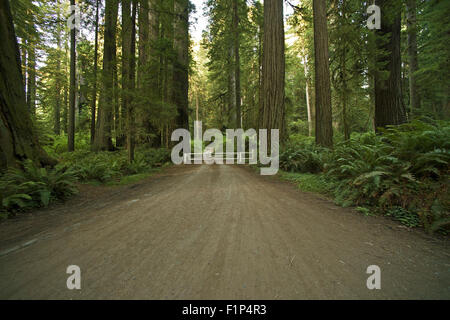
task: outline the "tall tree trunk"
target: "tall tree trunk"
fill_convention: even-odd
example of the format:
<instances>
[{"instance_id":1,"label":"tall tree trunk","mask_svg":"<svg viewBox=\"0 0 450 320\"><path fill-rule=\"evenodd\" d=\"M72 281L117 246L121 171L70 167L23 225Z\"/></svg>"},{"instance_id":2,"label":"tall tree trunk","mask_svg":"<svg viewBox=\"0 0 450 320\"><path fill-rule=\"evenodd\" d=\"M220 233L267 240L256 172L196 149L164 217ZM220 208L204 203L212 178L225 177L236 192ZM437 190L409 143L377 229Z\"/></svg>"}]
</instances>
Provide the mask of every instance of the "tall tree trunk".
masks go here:
<instances>
[{"instance_id":1,"label":"tall tree trunk","mask_svg":"<svg viewBox=\"0 0 450 320\"><path fill-rule=\"evenodd\" d=\"M21 70L23 77L23 87L26 88L27 82L27 41L26 39L22 39L22 51L21 53L22 57L21 66Z\"/></svg>"},{"instance_id":2,"label":"tall tree trunk","mask_svg":"<svg viewBox=\"0 0 450 320\"><path fill-rule=\"evenodd\" d=\"M155 88L159 88L159 92L151 93L156 96L155 101L159 101L164 105L176 103L174 96L177 94L174 82L174 65L177 62L170 59L168 52L174 52L176 56L179 54L175 46L176 39L175 30L179 24L183 14L177 13L177 5L174 0L161 2L159 8L166 13L160 15L161 25L160 39L166 39L168 45L172 44L171 47L166 47L163 51L159 50L159 55L151 55L151 74L159 74L158 82L155 83L156 78L151 82L151 86ZM167 148L170 140L168 134L170 130L176 128L175 119L168 119L158 112L155 115L160 119L162 119L164 124L160 130L161 140ZM158 39L156 33L157 29L152 25L152 19L150 19L151 27L150 35L151 43L155 43L153 39ZM150 51L154 52L158 50L152 47ZM158 58L160 63L158 67L156 58ZM178 104L177 106L177 111L178 113Z\"/></svg>"},{"instance_id":3,"label":"tall tree trunk","mask_svg":"<svg viewBox=\"0 0 450 320\"><path fill-rule=\"evenodd\" d=\"M283 10L283 0L274 0L272 1L264 1L264 24L262 70L262 99L260 109L260 129L267 129L268 142L271 142L271 129L279 129L280 140L284 141L285 131L284 125L285 117L285 52L284 33Z\"/></svg>"},{"instance_id":4,"label":"tall tree trunk","mask_svg":"<svg viewBox=\"0 0 450 320\"><path fill-rule=\"evenodd\" d=\"M233 24L234 42L233 46L234 52L234 69L235 77L234 75L235 81L235 97L236 119L236 128L242 128L241 117L241 95L240 72L240 52L239 54L240 47L240 43L239 34L240 36L239 27L239 21L238 0L233 0Z\"/></svg>"},{"instance_id":5,"label":"tall tree trunk","mask_svg":"<svg viewBox=\"0 0 450 320\"><path fill-rule=\"evenodd\" d=\"M61 87L62 89L61 80L61 75L57 74L56 82L55 87L56 102L54 112L54 123L53 130L56 135L60 135L61 127L60 123L61 113ZM61 70L61 49L62 51L61 42L61 5L60 0L57 0L57 30L56 35L58 55L57 60L57 71Z\"/></svg>"},{"instance_id":6,"label":"tall tree trunk","mask_svg":"<svg viewBox=\"0 0 450 320\"><path fill-rule=\"evenodd\" d=\"M176 53L176 57L174 65L173 78L173 101L177 108L178 114L176 122L178 128L182 128L189 129L188 110L188 90L189 86L188 79L188 68L189 61L188 52L189 48L188 29L189 25L188 20L188 6L189 0L175 0L174 3L175 26L174 31L174 49Z\"/></svg>"},{"instance_id":7,"label":"tall tree trunk","mask_svg":"<svg viewBox=\"0 0 450 320\"><path fill-rule=\"evenodd\" d=\"M149 0L141 0L139 4L139 14L138 18L139 34L138 62L137 77L137 87L139 91L139 94L142 98L139 107L142 113L142 114L138 121L140 127L147 131L148 124L150 120L148 115L149 113L149 105L146 98L148 94L147 87L149 74L148 70L149 66L149 17L150 13L149 8ZM142 141L145 135L139 137Z\"/></svg>"},{"instance_id":8,"label":"tall tree trunk","mask_svg":"<svg viewBox=\"0 0 450 320\"><path fill-rule=\"evenodd\" d=\"M129 102L126 114L127 130L127 138L128 160L130 164L134 159L135 135L135 126L134 103L132 94L135 90L135 75L136 63L135 59L136 43L136 20L137 2L136 0L132 0L131 30L131 36L129 62L129 79L128 88L130 91Z\"/></svg>"},{"instance_id":9,"label":"tall tree trunk","mask_svg":"<svg viewBox=\"0 0 450 320\"><path fill-rule=\"evenodd\" d=\"M67 78L67 75L69 71L68 68L70 59L69 56L69 41L65 41L64 47L65 45L64 64L65 68L64 77L64 88L63 86L64 94L64 98L62 114L62 128L65 134L69 133L68 132L68 117L69 95L69 90L70 84Z\"/></svg>"},{"instance_id":10,"label":"tall tree trunk","mask_svg":"<svg viewBox=\"0 0 450 320\"><path fill-rule=\"evenodd\" d=\"M148 52L149 42L148 38L149 34L149 4L148 0L139 0L139 9L138 20L139 32L138 34L139 38L138 59L137 82L138 88L141 89L143 88L144 84L145 69L148 61Z\"/></svg>"},{"instance_id":11,"label":"tall tree trunk","mask_svg":"<svg viewBox=\"0 0 450 320\"><path fill-rule=\"evenodd\" d=\"M228 71L228 97L229 101L228 106L228 110L227 114L229 119L227 124L229 127L233 127L237 120L236 117L236 111L237 107L236 102L237 102L236 97L236 88L237 90L236 81L236 73L234 58L234 42L235 41L231 40L231 44L229 48L228 63L229 70Z\"/></svg>"},{"instance_id":12,"label":"tall tree trunk","mask_svg":"<svg viewBox=\"0 0 450 320\"><path fill-rule=\"evenodd\" d=\"M35 44L30 41L28 48L28 59L27 64L28 64L27 68L28 72L27 85L27 103L29 112L34 116L36 112L36 61Z\"/></svg>"},{"instance_id":13,"label":"tall tree trunk","mask_svg":"<svg viewBox=\"0 0 450 320\"><path fill-rule=\"evenodd\" d=\"M145 133L145 137L153 137L148 142L154 147L159 147L161 144L160 132L156 126L154 116L157 105L161 100L160 66L159 59L156 48L156 44L159 38L159 23L158 0L143 0L140 2L139 15L139 44L138 61L139 67L137 71L137 85L141 98L140 107L142 114L139 121L139 126L143 128Z\"/></svg>"},{"instance_id":14,"label":"tall tree trunk","mask_svg":"<svg viewBox=\"0 0 450 320\"><path fill-rule=\"evenodd\" d=\"M347 85L345 81L343 85L342 96L342 107L343 105L342 114L343 127L344 135L344 139L349 141L350 137L350 129L348 123L347 116L348 102L348 98Z\"/></svg>"},{"instance_id":15,"label":"tall tree trunk","mask_svg":"<svg viewBox=\"0 0 450 320\"><path fill-rule=\"evenodd\" d=\"M2 41L0 48L0 168L12 166L18 166L18 162L26 159L30 159L36 163L44 165L52 165L57 164L55 160L50 158L40 146L37 136L33 130L31 117L27 111L21 66L19 49L16 39L9 1L0 1L0 37Z\"/></svg>"},{"instance_id":16,"label":"tall tree trunk","mask_svg":"<svg viewBox=\"0 0 450 320\"><path fill-rule=\"evenodd\" d=\"M313 0L314 28L315 67L315 95L316 121L315 126L316 144L328 147L333 147L332 110L331 103L330 71L329 66L328 38L326 8L326 0Z\"/></svg>"},{"instance_id":17,"label":"tall tree trunk","mask_svg":"<svg viewBox=\"0 0 450 320\"><path fill-rule=\"evenodd\" d=\"M95 34L94 57L94 69L93 67L94 76L92 92L91 111L90 139L91 146L93 145L95 136L96 112L97 92L97 81L98 59L98 40L99 18L99 14L100 0L96 0L96 11L95 30Z\"/></svg>"},{"instance_id":18,"label":"tall tree trunk","mask_svg":"<svg viewBox=\"0 0 450 320\"><path fill-rule=\"evenodd\" d=\"M74 151L75 147L75 119L76 97L76 29L74 26L70 32L71 36L70 67L70 86L69 103L68 126L68 152ZM71 0L71 5L74 6L75 4L75 0ZM70 13L74 15L74 12Z\"/></svg>"},{"instance_id":19,"label":"tall tree trunk","mask_svg":"<svg viewBox=\"0 0 450 320\"><path fill-rule=\"evenodd\" d=\"M96 127L96 131L93 148L94 151L109 150L109 151L113 150L112 138L111 138L112 126L113 104L114 70L116 46L116 30L118 11L118 1L106 1L105 12L105 21L104 50L102 76L102 90L100 96L98 111L98 117Z\"/></svg>"},{"instance_id":20,"label":"tall tree trunk","mask_svg":"<svg viewBox=\"0 0 450 320\"><path fill-rule=\"evenodd\" d=\"M348 90L347 67L347 55L346 57L347 48L346 44L344 44L342 58L341 66L341 70L342 94L342 121L343 125L344 137L345 141L350 139L350 129L348 123L347 115L348 103Z\"/></svg>"},{"instance_id":21,"label":"tall tree trunk","mask_svg":"<svg viewBox=\"0 0 450 320\"><path fill-rule=\"evenodd\" d=\"M122 95L121 114L124 119L128 119L126 115L128 109L130 104L131 94L130 71L131 65L131 56L133 53L131 52L132 34L133 28L132 24L131 7L131 0L122 0ZM119 138L116 142L116 146L123 146L126 138L125 135L125 128L121 125Z\"/></svg>"},{"instance_id":22,"label":"tall tree trunk","mask_svg":"<svg viewBox=\"0 0 450 320\"><path fill-rule=\"evenodd\" d=\"M407 10L407 22L408 44L409 75L410 106L410 113L411 115L415 112L420 108L420 96L418 90L416 76L415 74L418 70L417 39L417 30L416 7L416 0L407 0L406 4Z\"/></svg>"},{"instance_id":23,"label":"tall tree trunk","mask_svg":"<svg viewBox=\"0 0 450 320\"><path fill-rule=\"evenodd\" d=\"M262 26L258 26L258 94L258 103L257 105L258 109L256 121L256 126L259 128L262 124L262 119L263 114L262 110L263 92L263 84L262 80L263 78L262 74L263 52L263 39L264 35L263 32L263 28Z\"/></svg>"},{"instance_id":24,"label":"tall tree trunk","mask_svg":"<svg viewBox=\"0 0 450 320\"><path fill-rule=\"evenodd\" d=\"M196 105L196 121L199 121L199 100L198 91L197 89L195 93Z\"/></svg>"},{"instance_id":25,"label":"tall tree trunk","mask_svg":"<svg viewBox=\"0 0 450 320\"><path fill-rule=\"evenodd\" d=\"M111 113L111 121L114 125L114 132L116 147L121 147L124 143L124 139L122 128L122 116L120 112L121 107L120 102L119 84L118 73L118 69L117 50L114 50L113 55L113 102L113 113Z\"/></svg>"},{"instance_id":26,"label":"tall tree trunk","mask_svg":"<svg viewBox=\"0 0 450 320\"><path fill-rule=\"evenodd\" d=\"M396 0L380 0L376 3L381 7L381 29L377 31L377 62L383 67L375 73L375 128L383 128L389 125L397 125L406 122L406 114L404 105L402 100L401 83L401 63L400 40L401 16L401 2Z\"/></svg>"}]
</instances>

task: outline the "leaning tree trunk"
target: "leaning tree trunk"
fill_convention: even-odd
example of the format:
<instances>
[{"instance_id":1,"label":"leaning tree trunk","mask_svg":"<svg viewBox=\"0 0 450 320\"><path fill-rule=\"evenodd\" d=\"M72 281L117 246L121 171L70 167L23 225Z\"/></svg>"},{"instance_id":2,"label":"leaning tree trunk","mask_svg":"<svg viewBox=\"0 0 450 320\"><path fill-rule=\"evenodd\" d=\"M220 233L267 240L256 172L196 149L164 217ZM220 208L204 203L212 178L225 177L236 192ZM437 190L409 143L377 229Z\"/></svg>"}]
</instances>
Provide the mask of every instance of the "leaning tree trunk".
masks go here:
<instances>
[{"instance_id":1,"label":"leaning tree trunk","mask_svg":"<svg viewBox=\"0 0 450 320\"><path fill-rule=\"evenodd\" d=\"M262 86L260 112L260 129L268 129L268 141L271 142L270 129L279 129L280 140L283 140L284 136L285 98L285 52L284 35L283 12L283 0L275 0L271 1L264 1L264 25L263 46L262 69Z\"/></svg>"},{"instance_id":2,"label":"leaning tree trunk","mask_svg":"<svg viewBox=\"0 0 450 320\"><path fill-rule=\"evenodd\" d=\"M188 21L188 0L175 0L174 3L175 24L174 33L174 49L176 53L176 58L174 63L173 80L173 101L177 108L178 114L176 122L178 127L187 129L189 128L188 115L188 66L189 62L188 51L189 46L188 31L189 26Z\"/></svg>"},{"instance_id":3,"label":"leaning tree trunk","mask_svg":"<svg viewBox=\"0 0 450 320\"><path fill-rule=\"evenodd\" d=\"M110 151L114 149L111 136L113 107L114 66L115 62L116 40L116 31L118 11L118 1L106 1L105 14L105 25L104 48L102 79L102 89L98 109L98 118L96 126L93 149L95 151Z\"/></svg>"},{"instance_id":4,"label":"leaning tree trunk","mask_svg":"<svg viewBox=\"0 0 450 320\"><path fill-rule=\"evenodd\" d=\"M420 96L418 92L417 82L415 73L418 71L417 38L417 31L416 8L416 0L407 0L407 22L408 44L409 71L409 80L410 102L410 115L417 111L420 107Z\"/></svg>"},{"instance_id":5,"label":"leaning tree trunk","mask_svg":"<svg viewBox=\"0 0 450 320\"><path fill-rule=\"evenodd\" d=\"M306 101L307 109L308 129L308 136L312 137L313 132L312 115L310 102L309 85L308 67L307 66L308 60L306 52L304 55L303 61L304 67L305 83Z\"/></svg>"},{"instance_id":6,"label":"leaning tree trunk","mask_svg":"<svg viewBox=\"0 0 450 320\"><path fill-rule=\"evenodd\" d=\"M40 146L38 140L37 136L33 130L31 117L27 110L24 85L21 70L20 54L16 39L15 32L10 9L9 1L0 1L0 38L3 42L0 46L0 170L10 166L18 166L18 162L26 159L30 159L38 164L45 165L52 165L57 164L55 160L50 158Z\"/></svg>"},{"instance_id":7,"label":"leaning tree trunk","mask_svg":"<svg viewBox=\"0 0 450 320\"><path fill-rule=\"evenodd\" d=\"M377 62L380 68L375 75L375 125L376 129L385 127L388 125L397 125L406 122L406 114L404 105L402 99L401 80L401 61L400 42L401 20L401 2L397 0L380 0L376 2L381 7L381 29L377 31Z\"/></svg>"},{"instance_id":8,"label":"leaning tree trunk","mask_svg":"<svg viewBox=\"0 0 450 320\"><path fill-rule=\"evenodd\" d=\"M316 143L323 146L329 147L333 146L332 114L331 99L330 74L329 65L328 38L326 8L326 0L313 0L314 27L315 66L315 97L316 119L315 129Z\"/></svg>"}]
</instances>

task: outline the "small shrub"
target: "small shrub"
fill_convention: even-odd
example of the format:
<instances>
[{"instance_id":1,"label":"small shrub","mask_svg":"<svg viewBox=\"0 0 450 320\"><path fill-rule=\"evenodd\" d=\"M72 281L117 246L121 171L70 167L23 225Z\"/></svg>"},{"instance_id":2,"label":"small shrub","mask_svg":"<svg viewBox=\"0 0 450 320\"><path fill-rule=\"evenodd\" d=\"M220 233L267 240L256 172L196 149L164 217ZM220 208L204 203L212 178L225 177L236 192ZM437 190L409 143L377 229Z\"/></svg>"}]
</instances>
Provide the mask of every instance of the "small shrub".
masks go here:
<instances>
[{"instance_id":1,"label":"small shrub","mask_svg":"<svg viewBox=\"0 0 450 320\"><path fill-rule=\"evenodd\" d=\"M284 147L280 154L280 169L291 172L310 173L320 173L323 169L323 157L325 154L325 150L312 144L306 143L291 143Z\"/></svg>"},{"instance_id":2,"label":"small shrub","mask_svg":"<svg viewBox=\"0 0 450 320\"><path fill-rule=\"evenodd\" d=\"M147 149L139 151L137 152L143 155L143 159L151 166L155 167L159 167L165 164L166 163L171 161L171 152L169 149L163 148L159 148L157 149L153 148L151 149Z\"/></svg>"},{"instance_id":3,"label":"small shrub","mask_svg":"<svg viewBox=\"0 0 450 320\"><path fill-rule=\"evenodd\" d=\"M23 163L23 169L11 168L3 175L0 178L0 189L1 211L4 217L21 209L34 207L47 206L52 201L59 199L65 199L78 191L75 185L76 177L74 171L59 167L53 169L49 169L37 167L34 163L28 160Z\"/></svg>"},{"instance_id":4,"label":"small shrub","mask_svg":"<svg viewBox=\"0 0 450 320\"><path fill-rule=\"evenodd\" d=\"M135 158L132 163L127 164L126 170L127 174L136 174L141 173L148 169L150 166L146 160L145 155L141 153L135 154Z\"/></svg>"},{"instance_id":5,"label":"small shrub","mask_svg":"<svg viewBox=\"0 0 450 320\"><path fill-rule=\"evenodd\" d=\"M402 207L392 207L387 210L387 211L385 215L391 217L405 225L409 227L416 227L420 225L420 218L416 213L408 211Z\"/></svg>"}]
</instances>

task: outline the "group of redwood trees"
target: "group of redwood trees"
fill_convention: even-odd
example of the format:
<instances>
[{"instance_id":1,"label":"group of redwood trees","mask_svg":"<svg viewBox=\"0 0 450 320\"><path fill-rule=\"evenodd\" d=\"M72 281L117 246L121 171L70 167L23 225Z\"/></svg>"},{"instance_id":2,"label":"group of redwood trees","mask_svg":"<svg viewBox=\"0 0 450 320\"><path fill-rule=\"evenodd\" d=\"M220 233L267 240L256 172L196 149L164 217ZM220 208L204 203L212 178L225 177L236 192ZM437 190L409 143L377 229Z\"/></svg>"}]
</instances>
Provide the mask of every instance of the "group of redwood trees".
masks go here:
<instances>
[{"instance_id":1,"label":"group of redwood trees","mask_svg":"<svg viewBox=\"0 0 450 320\"><path fill-rule=\"evenodd\" d=\"M173 6L169 17L163 16L161 0L121 0L122 13L121 48L122 60L120 122L117 126L121 127L120 136L116 136L116 145L126 145L129 151L129 161L133 160L135 129L135 110L142 104L157 105L169 101L176 106L177 116L169 128L181 127L189 128L188 113L188 89L189 39L188 30L189 0L172 0ZM20 58L9 1L1 1L0 8L2 45L0 49L0 117L0 167L15 165L17 161L29 158L44 165L55 163L43 151L33 130L32 120L27 108ZM400 124L407 120L405 107L402 100L401 83L400 23L401 3L396 0L377 0L376 4L381 7L381 29L376 31L379 36L377 43L377 63L382 66L375 76L375 127ZM264 12L261 71L259 120L259 128L280 129L281 139L285 138L285 69L283 0L264 1ZM113 115L118 110L113 110L115 89L117 85L117 26L119 1L105 1L105 12L103 62L101 73L98 108L96 107L97 88L94 84L91 126L92 147L94 151L114 149L112 134L113 121L119 119ZM315 65L316 144L332 147L333 139L326 0L313 0ZM240 125L240 94L239 27L238 0L233 0L232 5L232 31L234 36L231 54L234 60L233 102L236 106L236 125ZM68 134L68 151L74 151L75 111L75 85L76 57L75 30L71 30L70 99ZM169 68L167 59L154 53L162 34L170 34L173 41L172 47L174 55ZM99 0L97 0L95 54L94 64L97 69L99 20L98 16ZM414 53L416 47L414 33L409 33L411 64L415 66ZM408 0L408 15L413 24L415 7L413 0ZM158 137L158 132L150 119L147 124L148 132ZM410 82L411 98L417 105L414 79ZM170 28L164 28L165 24L161 19L170 19ZM143 106L141 115L151 117L153 113L145 111ZM70 4L75 4L75 0L70 0ZM139 32L135 31L138 23Z\"/></svg>"},{"instance_id":2,"label":"group of redwood trees","mask_svg":"<svg viewBox=\"0 0 450 320\"><path fill-rule=\"evenodd\" d=\"M376 4L381 7L381 30L372 30L377 40L373 54L377 69L373 75L375 84L372 88L375 104L374 126L377 128L404 123L407 119L406 112L402 97L400 22L402 5L401 1L391 0L377 0ZM282 141L287 138L285 97L285 39L283 5L290 5L302 16L304 9L284 0L264 1L264 10L263 29L258 33L262 34L262 52L260 64L261 73L258 117L257 126L267 129L279 129ZM239 101L235 101L236 95L241 89L236 78L239 73L239 45L238 38L233 32L239 28L233 26L238 16L234 9L240 1L232 0L209 1L211 27L209 31L210 39L206 39L210 59L222 59L222 63L215 61L209 61L211 78L218 83L225 83L222 78L223 67L228 70L226 65L237 66L236 71L232 68L227 72L229 81L228 90L228 111L237 110L236 119L241 118ZM332 94L330 77L329 32L329 22L330 18L327 14L328 4L335 6L341 1L312 0L314 33L315 107L315 138L317 144L328 147L333 147L333 131ZM216 100L223 95L221 88L213 88L214 92L212 99ZM409 15L413 16L415 10L414 1L408 0ZM234 59L226 52L229 48L231 52L236 52ZM411 45L410 52L417 52L417 46ZM412 81L411 100L416 99L413 95L414 82ZM415 42L412 32L409 36L411 44ZM229 126L233 126L233 121L228 121ZM345 136L349 137L348 127ZM414 73L410 72L411 78Z\"/></svg>"},{"instance_id":3,"label":"group of redwood trees","mask_svg":"<svg viewBox=\"0 0 450 320\"><path fill-rule=\"evenodd\" d=\"M177 116L167 121L166 129L180 127L188 128L188 75L189 53L188 17L190 8L188 0L109 0L104 2L104 25L100 26L100 18L99 9L104 1L96 0L94 64L94 78L91 97L91 147L93 151L110 151L118 147L126 146L129 154L129 161L133 161L136 130L138 125L146 130L143 135L151 136L153 146L159 146L161 142L159 119L154 115L164 113L157 109L165 102L175 106ZM28 110L22 71L22 65L16 35L15 28L9 0L0 2L1 23L0 34L3 42L0 53L1 86L0 91L1 118L0 125L0 168L15 166L24 159L31 159L40 165L51 165L56 162L47 156L41 147L32 120L33 114ZM70 84L69 105L67 116L68 151L74 151L76 126L75 115L77 100L77 30L73 27L70 31ZM55 109L55 133L59 134L60 100ZM98 87L96 77L98 60L102 57L102 63ZM99 33L103 29L103 56L99 51ZM58 16L57 22L60 30L60 3L65 0L58 0L56 4ZM121 63L121 84L119 93L118 77L119 63ZM67 0L69 5L77 5L77 0ZM140 122L136 123L136 110L139 110ZM122 21L118 21L119 17L119 4L122 9L121 16ZM164 43L166 52L161 53L161 43ZM120 37L121 49L117 44ZM117 59L120 51L121 59ZM167 41L172 41L169 47Z\"/></svg>"},{"instance_id":4,"label":"group of redwood trees","mask_svg":"<svg viewBox=\"0 0 450 320\"><path fill-rule=\"evenodd\" d=\"M401 1L391 0L377 0L376 4L380 7L381 15L381 29L374 31L377 35L375 56L376 62L379 67L374 76L375 90L375 108L374 125L376 129L385 127L389 125L398 125L407 121L406 110L402 98L401 57L400 49L401 45L400 33L401 21ZM333 143L332 112L328 47L327 10L326 0L313 0L314 24L315 73L316 121L316 143L323 146L332 147ZM409 0L410 4L415 1Z\"/></svg>"},{"instance_id":5,"label":"group of redwood trees","mask_svg":"<svg viewBox=\"0 0 450 320\"><path fill-rule=\"evenodd\" d=\"M101 84L96 125L93 131L93 151L112 150L116 147L127 146L129 153L129 161L133 160L136 130L139 125L145 132L139 136L152 136L146 140L156 147L161 145L161 134L162 128L158 127L161 115L160 106L165 103L175 105L177 117L168 121L167 126L188 128L188 85L189 41L188 28L189 4L188 0L173 0L164 2L160 0L121 0L121 7L121 91L120 106L117 106L117 75L118 65L116 41L117 37L118 1L105 1L105 12L103 66L101 76ZM171 59L166 58L169 54L162 53L160 43L171 41L170 49ZM115 126L115 145L113 144L112 127Z\"/></svg>"}]
</instances>

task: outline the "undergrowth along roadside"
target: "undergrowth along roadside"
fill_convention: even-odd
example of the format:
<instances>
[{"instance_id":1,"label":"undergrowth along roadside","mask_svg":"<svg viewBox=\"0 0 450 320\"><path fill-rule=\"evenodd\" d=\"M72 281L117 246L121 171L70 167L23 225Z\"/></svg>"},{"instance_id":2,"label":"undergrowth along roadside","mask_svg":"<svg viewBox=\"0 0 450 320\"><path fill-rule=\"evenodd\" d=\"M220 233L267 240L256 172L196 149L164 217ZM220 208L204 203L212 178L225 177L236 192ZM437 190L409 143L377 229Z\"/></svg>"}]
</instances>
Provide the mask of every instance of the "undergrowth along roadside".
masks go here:
<instances>
[{"instance_id":1,"label":"undergrowth along roadside","mask_svg":"<svg viewBox=\"0 0 450 320\"><path fill-rule=\"evenodd\" d=\"M280 152L280 168L286 172L280 174L283 179L295 182L301 190L326 194L332 197L337 204L345 207L353 206L363 213L371 212L391 217L410 227L424 227L427 232L432 233L438 230L446 233L450 225L450 202L448 189L450 176L450 122L442 122L428 123L416 120L410 123L395 127L390 127L378 135L374 133L352 134L351 140L338 142L332 150L318 147L308 139L288 142Z\"/></svg>"},{"instance_id":2,"label":"undergrowth along roadside","mask_svg":"<svg viewBox=\"0 0 450 320\"><path fill-rule=\"evenodd\" d=\"M21 168L10 168L0 175L0 218L5 218L33 208L46 207L52 202L59 200L65 200L78 191L76 184L80 183L114 185L123 185L136 182L150 176L170 163L170 152L166 149L139 148L136 152L135 159L131 164L127 160L126 149L113 152L102 152L94 153L85 148L71 153L65 152L57 156L59 163L53 168L40 168L30 161L23 162ZM53 156L59 154L55 151L60 147L60 142L56 138L54 143L49 149L53 152Z\"/></svg>"}]
</instances>

